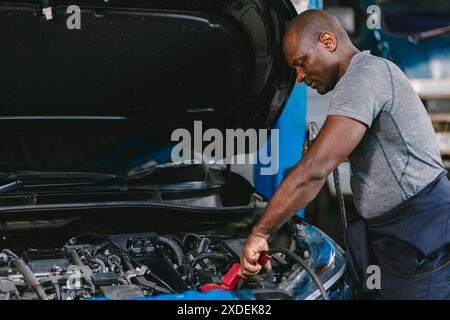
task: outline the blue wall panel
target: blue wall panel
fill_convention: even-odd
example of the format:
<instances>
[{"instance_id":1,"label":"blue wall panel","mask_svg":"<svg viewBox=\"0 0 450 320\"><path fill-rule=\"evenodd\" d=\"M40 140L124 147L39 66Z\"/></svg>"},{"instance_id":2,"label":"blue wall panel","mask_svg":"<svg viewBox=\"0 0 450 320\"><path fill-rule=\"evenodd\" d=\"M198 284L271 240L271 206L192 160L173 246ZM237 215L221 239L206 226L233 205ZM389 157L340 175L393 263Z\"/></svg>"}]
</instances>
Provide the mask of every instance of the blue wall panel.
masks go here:
<instances>
[{"instance_id":1,"label":"blue wall panel","mask_svg":"<svg viewBox=\"0 0 450 320\"><path fill-rule=\"evenodd\" d=\"M301 158L303 144L306 134L306 86L304 84L295 86L283 111L275 127L279 130L279 168L278 173L271 175L260 175L261 164L255 165L254 177L254 181L257 191L267 198L271 197L283 179L287 171L293 167ZM298 214L303 215L303 210Z\"/></svg>"}]
</instances>

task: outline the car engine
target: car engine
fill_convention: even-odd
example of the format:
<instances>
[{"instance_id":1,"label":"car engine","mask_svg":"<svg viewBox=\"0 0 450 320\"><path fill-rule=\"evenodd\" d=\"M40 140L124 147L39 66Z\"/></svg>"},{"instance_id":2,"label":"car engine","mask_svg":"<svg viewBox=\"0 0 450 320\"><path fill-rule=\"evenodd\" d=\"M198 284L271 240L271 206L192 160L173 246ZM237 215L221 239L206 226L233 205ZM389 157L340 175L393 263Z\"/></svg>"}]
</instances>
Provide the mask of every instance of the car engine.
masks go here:
<instances>
[{"instance_id":1,"label":"car engine","mask_svg":"<svg viewBox=\"0 0 450 320\"><path fill-rule=\"evenodd\" d=\"M137 299L166 294L180 293L188 290L199 291L205 283L220 283L223 276L234 263L238 262L245 238L237 239L222 235L187 233L163 235L151 232L147 233L106 235L98 234L84 234L70 238L62 248L50 249L28 249L19 253L8 249L3 249L0 254L0 300L69 300L101 298L110 299ZM263 271L257 276L245 281L239 281L237 289L250 289L264 294L276 292L272 298L290 298L291 290L285 290L293 283L293 279L299 279L299 272L304 269L294 260L282 252L278 253L274 252L272 256L272 270L267 272ZM292 252L305 261L312 258L313 252L298 245ZM320 268L326 268L331 263L327 262L320 265L315 265L315 271L320 272Z\"/></svg>"}]
</instances>

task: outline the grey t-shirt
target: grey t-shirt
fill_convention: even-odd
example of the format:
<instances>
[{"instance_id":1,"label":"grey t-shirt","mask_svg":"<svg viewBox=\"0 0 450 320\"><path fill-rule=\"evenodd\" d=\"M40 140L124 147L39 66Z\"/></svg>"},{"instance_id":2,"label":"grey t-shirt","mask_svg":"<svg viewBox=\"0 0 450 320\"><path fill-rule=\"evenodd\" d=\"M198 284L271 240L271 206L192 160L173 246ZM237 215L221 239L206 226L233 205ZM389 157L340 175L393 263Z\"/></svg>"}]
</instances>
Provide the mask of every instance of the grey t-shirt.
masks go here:
<instances>
[{"instance_id":1,"label":"grey t-shirt","mask_svg":"<svg viewBox=\"0 0 450 320\"><path fill-rule=\"evenodd\" d=\"M354 55L346 72L337 83L331 100L328 115L341 115L356 119L365 124L368 128L362 140L349 157L351 172L351 185L356 209L366 220L386 213L414 195L435 179L444 170L431 121L424 106L406 77L396 65L387 60L371 55L369 51L363 51Z\"/></svg>"}]
</instances>

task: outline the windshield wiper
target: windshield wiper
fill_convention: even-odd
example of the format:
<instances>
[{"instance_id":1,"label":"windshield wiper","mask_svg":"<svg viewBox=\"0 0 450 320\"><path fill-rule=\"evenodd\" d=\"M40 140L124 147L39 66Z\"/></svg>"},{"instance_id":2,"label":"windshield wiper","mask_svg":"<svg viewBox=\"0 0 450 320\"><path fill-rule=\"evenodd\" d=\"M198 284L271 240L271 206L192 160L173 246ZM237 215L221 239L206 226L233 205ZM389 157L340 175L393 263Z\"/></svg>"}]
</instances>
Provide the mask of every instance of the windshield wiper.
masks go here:
<instances>
[{"instance_id":1,"label":"windshield wiper","mask_svg":"<svg viewBox=\"0 0 450 320\"><path fill-rule=\"evenodd\" d=\"M26 179L62 179L72 179L85 180L87 179L92 180L96 180L117 178L115 175L103 173L91 172L56 172L34 171L16 171L14 172L8 172L0 173L0 180Z\"/></svg>"},{"instance_id":2,"label":"windshield wiper","mask_svg":"<svg viewBox=\"0 0 450 320\"><path fill-rule=\"evenodd\" d=\"M51 172L29 171L19 171L17 172L8 172L0 174L0 181L5 181L6 183L0 186L0 194L25 188L61 187L69 187L86 186L112 184L116 183L121 184L122 180L114 175L101 173L79 172Z\"/></svg>"},{"instance_id":3,"label":"windshield wiper","mask_svg":"<svg viewBox=\"0 0 450 320\"><path fill-rule=\"evenodd\" d=\"M17 190L23 187L23 182L19 180L20 181L16 181L9 183L0 186L0 193L5 193L11 191Z\"/></svg>"},{"instance_id":4,"label":"windshield wiper","mask_svg":"<svg viewBox=\"0 0 450 320\"><path fill-rule=\"evenodd\" d=\"M450 25L443 27L425 31L415 34L408 36L408 40L414 44L416 44L425 39L427 39L439 36L450 32Z\"/></svg>"},{"instance_id":5,"label":"windshield wiper","mask_svg":"<svg viewBox=\"0 0 450 320\"><path fill-rule=\"evenodd\" d=\"M168 169L169 171L191 166L193 164L164 164L142 170L137 173L123 177L118 177L112 174L89 172L56 172L24 171L8 172L0 173L0 194L24 189L33 190L40 188L53 188L94 187L106 187L121 191L138 190L188 190L209 188L213 186L222 185L222 181L212 181L186 181L182 179L179 181L169 178L166 182L165 176ZM206 172L204 176L209 176Z\"/></svg>"}]
</instances>

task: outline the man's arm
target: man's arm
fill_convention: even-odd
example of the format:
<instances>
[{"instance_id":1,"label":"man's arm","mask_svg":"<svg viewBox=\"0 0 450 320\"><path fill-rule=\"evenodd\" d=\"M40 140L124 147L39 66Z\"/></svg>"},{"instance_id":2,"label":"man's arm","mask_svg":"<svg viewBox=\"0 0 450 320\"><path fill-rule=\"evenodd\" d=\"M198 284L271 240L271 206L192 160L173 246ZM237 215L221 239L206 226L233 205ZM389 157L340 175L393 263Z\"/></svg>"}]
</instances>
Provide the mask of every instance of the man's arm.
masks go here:
<instances>
[{"instance_id":1,"label":"man's arm","mask_svg":"<svg viewBox=\"0 0 450 320\"><path fill-rule=\"evenodd\" d=\"M242 253L240 275L245 278L255 275L262 268L255 263L262 251L268 250L267 240L271 234L277 230L301 209L314 199L324 184L328 175L342 162L347 159L349 155L357 146L366 132L366 125L356 120L343 116L328 116L316 140L304 157L285 178L273 196L259 221L254 227L248 238Z\"/></svg>"}]
</instances>

